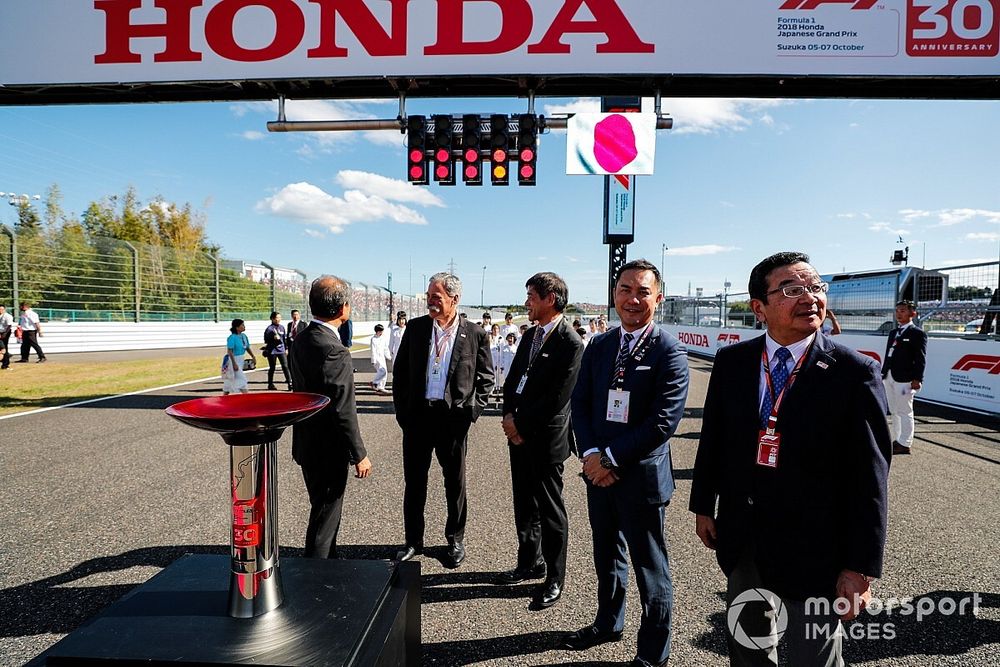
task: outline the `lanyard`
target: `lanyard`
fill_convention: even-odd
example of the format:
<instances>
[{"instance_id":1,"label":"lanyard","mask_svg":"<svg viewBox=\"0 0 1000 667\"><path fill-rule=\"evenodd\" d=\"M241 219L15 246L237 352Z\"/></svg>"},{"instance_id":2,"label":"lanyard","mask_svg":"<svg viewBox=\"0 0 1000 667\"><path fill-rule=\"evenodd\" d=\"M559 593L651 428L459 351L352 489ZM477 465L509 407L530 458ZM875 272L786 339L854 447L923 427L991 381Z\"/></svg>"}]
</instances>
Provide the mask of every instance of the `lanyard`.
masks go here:
<instances>
[{"instance_id":1,"label":"lanyard","mask_svg":"<svg viewBox=\"0 0 1000 667\"><path fill-rule=\"evenodd\" d=\"M529 362L525 370L525 376L529 372L531 367L533 366L534 360L540 356L541 352L540 352L549 338L554 332L558 326L558 321L556 321L548 332L544 335L538 350L534 358L531 358L529 345Z\"/></svg>"},{"instance_id":2,"label":"lanyard","mask_svg":"<svg viewBox=\"0 0 1000 667\"><path fill-rule=\"evenodd\" d=\"M433 328L434 336L435 358L435 365L439 365L441 361L444 352L447 348L448 343L452 336L456 325L454 325L445 331L445 335L441 338L439 343L438 327L434 326Z\"/></svg>"},{"instance_id":3,"label":"lanyard","mask_svg":"<svg viewBox=\"0 0 1000 667\"><path fill-rule=\"evenodd\" d=\"M638 364L651 346L652 338L650 335L653 329L653 323L649 323L637 341L633 350L622 362L620 367L616 365L612 379L612 384L620 391L624 385L625 371L625 367L628 357L631 356L635 361Z\"/></svg>"},{"instance_id":4,"label":"lanyard","mask_svg":"<svg viewBox=\"0 0 1000 667\"><path fill-rule=\"evenodd\" d=\"M777 415L781 404L786 393L791 387L795 380L806 358L811 350L811 343L796 364L784 386L779 394L775 396L766 347L762 352L762 363L765 371L766 389L769 393L772 399L772 409L768 417L766 430L769 435L773 435L776 429Z\"/></svg>"}]
</instances>

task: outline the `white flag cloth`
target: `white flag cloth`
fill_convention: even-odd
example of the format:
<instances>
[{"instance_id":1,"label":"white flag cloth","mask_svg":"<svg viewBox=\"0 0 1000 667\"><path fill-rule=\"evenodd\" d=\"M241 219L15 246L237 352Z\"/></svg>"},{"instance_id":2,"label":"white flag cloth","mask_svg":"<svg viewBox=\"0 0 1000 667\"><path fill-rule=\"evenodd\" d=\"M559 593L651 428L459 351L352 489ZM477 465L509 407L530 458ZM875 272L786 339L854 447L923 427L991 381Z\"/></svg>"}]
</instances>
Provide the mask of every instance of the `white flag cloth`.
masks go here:
<instances>
[{"instance_id":1,"label":"white flag cloth","mask_svg":"<svg viewBox=\"0 0 1000 667\"><path fill-rule=\"evenodd\" d=\"M656 115L652 113L578 113L568 119L567 130L567 174L640 175L652 175L654 170L656 127Z\"/></svg>"}]
</instances>

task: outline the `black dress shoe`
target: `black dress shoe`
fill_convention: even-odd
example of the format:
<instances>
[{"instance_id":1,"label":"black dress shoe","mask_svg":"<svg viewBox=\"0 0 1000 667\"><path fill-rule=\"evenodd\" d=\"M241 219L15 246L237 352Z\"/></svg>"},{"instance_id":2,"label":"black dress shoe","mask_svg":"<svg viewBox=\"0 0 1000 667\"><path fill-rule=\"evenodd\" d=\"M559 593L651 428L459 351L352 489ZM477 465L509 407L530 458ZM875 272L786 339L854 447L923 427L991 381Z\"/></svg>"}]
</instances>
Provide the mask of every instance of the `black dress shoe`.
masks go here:
<instances>
[{"instance_id":1,"label":"black dress shoe","mask_svg":"<svg viewBox=\"0 0 1000 667\"><path fill-rule=\"evenodd\" d=\"M498 585L511 585L519 583L526 580L543 578L546 573L546 565L542 563L530 568L519 567L506 571L502 572L495 577L494 583Z\"/></svg>"},{"instance_id":2,"label":"black dress shoe","mask_svg":"<svg viewBox=\"0 0 1000 667\"><path fill-rule=\"evenodd\" d=\"M892 455L907 455L911 453L909 447L904 446L897 442L893 442Z\"/></svg>"},{"instance_id":3,"label":"black dress shoe","mask_svg":"<svg viewBox=\"0 0 1000 667\"><path fill-rule=\"evenodd\" d=\"M459 567L464 560L466 555L464 546L462 542L455 542L454 544L450 545L443 559L443 564L446 568L453 569Z\"/></svg>"},{"instance_id":4,"label":"black dress shoe","mask_svg":"<svg viewBox=\"0 0 1000 667\"><path fill-rule=\"evenodd\" d=\"M417 546L406 545L402 551L397 552L396 557L396 561L401 562L409 561L422 553L422 548Z\"/></svg>"},{"instance_id":5,"label":"black dress shoe","mask_svg":"<svg viewBox=\"0 0 1000 667\"><path fill-rule=\"evenodd\" d=\"M591 624L577 631L569 634L562 640L562 647L578 651L587 650L593 647L604 643L621 641L623 635L621 631L601 631Z\"/></svg>"},{"instance_id":6,"label":"black dress shoe","mask_svg":"<svg viewBox=\"0 0 1000 667\"><path fill-rule=\"evenodd\" d=\"M561 598L562 590L562 584L555 580L551 580L544 583L538 587L530 608L533 610L539 610L548 608L554 605Z\"/></svg>"},{"instance_id":7,"label":"black dress shoe","mask_svg":"<svg viewBox=\"0 0 1000 667\"><path fill-rule=\"evenodd\" d=\"M653 662L647 661L637 656L629 663L629 667L666 667L668 663L668 659L666 659L661 662Z\"/></svg>"}]
</instances>

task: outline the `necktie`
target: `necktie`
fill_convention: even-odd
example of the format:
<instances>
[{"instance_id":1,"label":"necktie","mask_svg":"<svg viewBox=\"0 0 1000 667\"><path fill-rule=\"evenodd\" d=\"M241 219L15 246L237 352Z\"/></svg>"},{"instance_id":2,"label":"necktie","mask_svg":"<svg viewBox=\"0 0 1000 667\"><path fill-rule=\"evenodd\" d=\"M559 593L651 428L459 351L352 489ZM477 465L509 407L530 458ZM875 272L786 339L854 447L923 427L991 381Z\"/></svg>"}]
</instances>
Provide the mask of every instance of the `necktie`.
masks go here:
<instances>
[{"instance_id":1,"label":"necktie","mask_svg":"<svg viewBox=\"0 0 1000 667\"><path fill-rule=\"evenodd\" d=\"M532 341L529 357L529 365L533 362L543 343L544 337L543 326L536 326L535 334Z\"/></svg>"},{"instance_id":2,"label":"necktie","mask_svg":"<svg viewBox=\"0 0 1000 667\"><path fill-rule=\"evenodd\" d=\"M625 333L622 342L616 362L615 367L615 376L617 377L623 369L630 352L630 344L634 337L633 333Z\"/></svg>"},{"instance_id":3,"label":"necktie","mask_svg":"<svg viewBox=\"0 0 1000 667\"><path fill-rule=\"evenodd\" d=\"M786 348L782 347L775 352L775 359L771 365L770 374L774 397L779 396L786 384L789 377L787 362L791 357L791 353ZM760 414L762 428L766 428L768 419L773 406L772 392L768 390L765 385L764 397Z\"/></svg>"}]
</instances>

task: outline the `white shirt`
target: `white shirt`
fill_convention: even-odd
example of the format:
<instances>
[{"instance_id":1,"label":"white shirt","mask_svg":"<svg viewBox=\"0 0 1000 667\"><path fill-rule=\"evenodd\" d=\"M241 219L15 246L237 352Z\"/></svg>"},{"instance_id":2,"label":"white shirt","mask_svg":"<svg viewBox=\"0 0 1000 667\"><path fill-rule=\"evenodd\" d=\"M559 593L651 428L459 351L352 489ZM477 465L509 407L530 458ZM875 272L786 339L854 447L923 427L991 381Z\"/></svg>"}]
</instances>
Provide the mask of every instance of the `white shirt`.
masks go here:
<instances>
[{"instance_id":1,"label":"white shirt","mask_svg":"<svg viewBox=\"0 0 1000 667\"><path fill-rule=\"evenodd\" d=\"M372 335L370 342L370 355L372 363L377 366L385 366L385 361L389 356L389 339L384 333L380 336Z\"/></svg>"},{"instance_id":2,"label":"white shirt","mask_svg":"<svg viewBox=\"0 0 1000 667\"><path fill-rule=\"evenodd\" d=\"M515 334L515 339L520 338L520 335L518 326L512 323L513 324L506 324L502 325L500 329L501 339L505 341L507 336L511 333Z\"/></svg>"},{"instance_id":3,"label":"white shirt","mask_svg":"<svg viewBox=\"0 0 1000 667\"><path fill-rule=\"evenodd\" d=\"M768 356L769 364L773 369L777 361L775 354L780 347L784 347L790 352L791 356L786 363L786 368L790 372L809 348L815 338L815 333L802 340L787 346L782 346L771 338L768 332L765 336L765 348ZM767 390L767 383L766 374L763 364L761 364L759 378L759 393L758 412L763 403L764 395Z\"/></svg>"},{"instance_id":4,"label":"white shirt","mask_svg":"<svg viewBox=\"0 0 1000 667\"><path fill-rule=\"evenodd\" d=\"M337 334L339 341L339 333L338 328L329 323L319 319L311 320L318 324L327 328Z\"/></svg>"},{"instance_id":5,"label":"white shirt","mask_svg":"<svg viewBox=\"0 0 1000 667\"><path fill-rule=\"evenodd\" d=\"M13 324L13 316L8 312L4 312L0 317L0 333L6 333L12 328Z\"/></svg>"},{"instance_id":6,"label":"white shirt","mask_svg":"<svg viewBox=\"0 0 1000 667\"><path fill-rule=\"evenodd\" d=\"M430 400L444 400L448 379L448 371L454 346L454 340L458 333L458 320L457 315L452 324L447 330L442 328L437 321L433 320L432 336L430 336L428 361L426 372L425 399ZM440 366L439 378L435 382L432 371L436 364ZM435 342L440 349L440 359L436 358L438 353L435 347Z\"/></svg>"},{"instance_id":7,"label":"white shirt","mask_svg":"<svg viewBox=\"0 0 1000 667\"><path fill-rule=\"evenodd\" d=\"M21 313L19 320L19 326L25 331L35 331L38 327L40 321L38 315L30 308Z\"/></svg>"},{"instance_id":8,"label":"white shirt","mask_svg":"<svg viewBox=\"0 0 1000 667\"><path fill-rule=\"evenodd\" d=\"M399 349L405 328L405 326L394 325L390 328L389 339L389 351L392 359L394 359Z\"/></svg>"}]
</instances>

